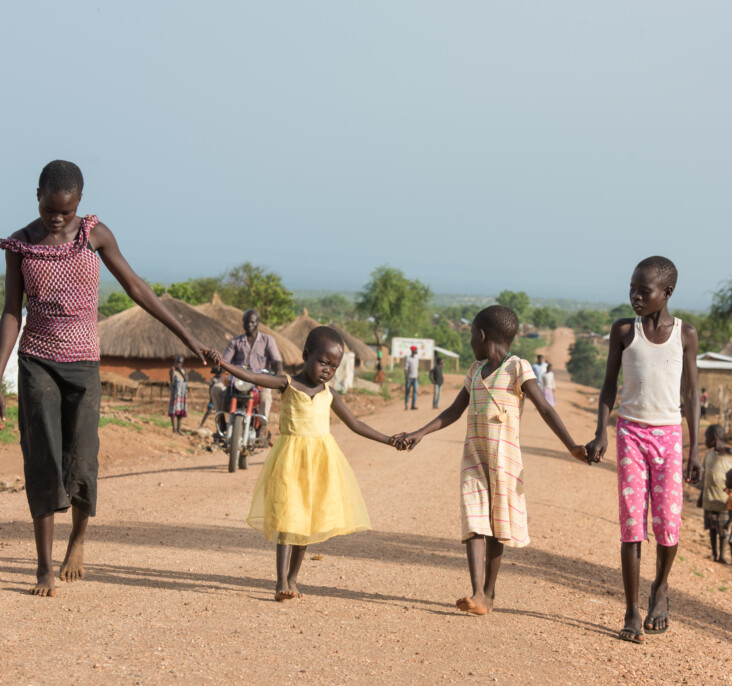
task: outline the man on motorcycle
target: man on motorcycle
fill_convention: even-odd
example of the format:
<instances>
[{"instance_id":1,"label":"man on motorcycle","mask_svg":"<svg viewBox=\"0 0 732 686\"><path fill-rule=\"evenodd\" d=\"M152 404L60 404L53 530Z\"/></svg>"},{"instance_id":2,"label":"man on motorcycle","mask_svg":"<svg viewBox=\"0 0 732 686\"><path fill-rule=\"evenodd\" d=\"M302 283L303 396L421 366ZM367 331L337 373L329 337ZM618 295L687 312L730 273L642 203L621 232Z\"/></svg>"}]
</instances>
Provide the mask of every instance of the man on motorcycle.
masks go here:
<instances>
[{"instance_id":1,"label":"man on motorcycle","mask_svg":"<svg viewBox=\"0 0 732 686\"><path fill-rule=\"evenodd\" d=\"M256 310L250 308L244 313L242 321L245 333L230 340L223 354L223 361L236 366L243 366L255 372L260 372L266 370L278 375L283 374L283 364L281 355L273 337L259 332L259 316ZM264 415L268 420L272 402L272 393L270 389L261 389L258 413Z\"/></svg>"}]
</instances>

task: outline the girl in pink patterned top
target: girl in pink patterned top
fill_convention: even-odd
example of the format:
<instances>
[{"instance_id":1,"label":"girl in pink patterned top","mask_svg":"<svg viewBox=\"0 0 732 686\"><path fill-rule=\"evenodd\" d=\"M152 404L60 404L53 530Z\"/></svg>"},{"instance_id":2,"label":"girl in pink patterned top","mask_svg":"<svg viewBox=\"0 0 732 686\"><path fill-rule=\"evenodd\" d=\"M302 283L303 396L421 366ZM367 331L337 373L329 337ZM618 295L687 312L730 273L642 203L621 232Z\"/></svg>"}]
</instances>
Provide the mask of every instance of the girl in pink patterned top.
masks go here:
<instances>
[{"instance_id":1,"label":"girl in pink patterned top","mask_svg":"<svg viewBox=\"0 0 732 686\"><path fill-rule=\"evenodd\" d=\"M72 529L66 554L60 570L60 580L73 581L84 577L83 546L88 517L95 516L100 395L97 314L100 258L133 300L166 326L204 360L206 349L165 309L149 287L133 271L120 252L112 232L93 215L80 217L76 214L82 196L83 178L80 169L72 163L58 160L48 164L41 173L37 193L40 217L7 239L0 240L0 247L6 251L5 303L0 322L0 379L20 331L23 295L27 295L27 318L19 346L18 394L19 419L27 495L33 521L38 558L37 581L30 593L41 596L55 596L52 559L54 514L72 508ZM0 392L0 415L5 421L5 402Z\"/></svg>"}]
</instances>

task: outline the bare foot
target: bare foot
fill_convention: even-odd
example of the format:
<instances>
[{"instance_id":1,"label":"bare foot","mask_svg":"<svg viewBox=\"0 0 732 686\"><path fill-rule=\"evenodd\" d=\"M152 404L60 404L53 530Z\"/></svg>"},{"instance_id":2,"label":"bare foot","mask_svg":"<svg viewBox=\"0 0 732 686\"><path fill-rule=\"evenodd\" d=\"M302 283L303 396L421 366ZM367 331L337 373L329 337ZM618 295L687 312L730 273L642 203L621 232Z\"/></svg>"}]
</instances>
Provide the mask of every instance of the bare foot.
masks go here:
<instances>
[{"instance_id":1,"label":"bare foot","mask_svg":"<svg viewBox=\"0 0 732 686\"><path fill-rule=\"evenodd\" d=\"M59 578L64 581L71 582L83 579L85 575L83 560L83 549L84 541L78 539L74 541L70 541L65 558L61 566Z\"/></svg>"},{"instance_id":2,"label":"bare foot","mask_svg":"<svg viewBox=\"0 0 732 686\"><path fill-rule=\"evenodd\" d=\"M56 593L53 572L51 571L45 573L37 573L37 584L30 589L30 594L45 597L55 597Z\"/></svg>"},{"instance_id":3,"label":"bare foot","mask_svg":"<svg viewBox=\"0 0 732 686\"><path fill-rule=\"evenodd\" d=\"M297 582L293 579L288 581L289 592L292 594L292 599L301 599L303 596L298 590L296 583Z\"/></svg>"},{"instance_id":4,"label":"bare foot","mask_svg":"<svg viewBox=\"0 0 732 686\"><path fill-rule=\"evenodd\" d=\"M276 602L281 602L294 599L295 595L291 592L289 588L279 584L276 586L275 597Z\"/></svg>"},{"instance_id":5,"label":"bare foot","mask_svg":"<svg viewBox=\"0 0 732 686\"><path fill-rule=\"evenodd\" d=\"M490 610L488 608L484 597L480 598L476 596L469 598L467 596L457 600L456 605L460 610L471 614L480 615L486 615L489 611L492 611L492 600L490 604Z\"/></svg>"}]
</instances>

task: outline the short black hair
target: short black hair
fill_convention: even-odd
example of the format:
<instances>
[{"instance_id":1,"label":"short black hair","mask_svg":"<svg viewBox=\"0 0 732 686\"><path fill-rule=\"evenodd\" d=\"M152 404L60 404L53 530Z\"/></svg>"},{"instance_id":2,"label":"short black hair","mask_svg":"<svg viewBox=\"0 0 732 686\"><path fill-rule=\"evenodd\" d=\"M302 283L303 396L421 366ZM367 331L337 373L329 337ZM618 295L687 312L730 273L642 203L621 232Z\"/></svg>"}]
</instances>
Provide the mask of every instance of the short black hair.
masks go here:
<instances>
[{"instance_id":1,"label":"short black hair","mask_svg":"<svg viewBox=\"0 0 732 686\"><path fill-rule=\"evenodd\" d=\"M38 188L40 192L44 193L75 192L82 193L84 182L82 173L79 167L75 164L71 162L62 160L54 160L46 165L43 169L39 177Z\"/></svg>"},{"instance_id":2,"label":"short black hair","mask_svg":"<svg viewBox=\"0 0 732 686\"><path fill-rule=\"evenodd\" d=\"M705 436L708 435L714 436L716 438L721 441L725 438L725 432L723 427L719 424L712 424L707 427L705 432Z\"/></svg>"},{"instance_id":3,"label":"short black hair","mask_svg":"<svg viewBox=\"0 0 732 686\"><path fill-rule=\"evenodd\" d=\"M499 341L507 346L510 346L518 331L519 323L518 318L514 311L509 308L498 305L492 305L482 310L475 316L474 321L477 328L485 332L488 338Z\"/></svg>"},{"instance_id":4,"label":"short black hair","mask_svg":"<svg viewBox=\"0 0 732 686\"><path fill-rule=\"evenodd\" d=\"M638 263L635 269L656 269L659 281L664 287L670 286L671 288L675 288L677 282L678 274L677 268L672 261L667 258L660 256L653 256L645 259Z\"/></svg>"},{"instance_id":5,"label":"short black hair","mask_svg":"<svg viewBox=\"0 0 732 686\"><path fill-rule=\"evenodd\" d=\"M304 351L312 352L316 351L321 344L325 342L329 343L333 343L337 345L343 350L345 349L344 341L340 334L332 328L327 326L317 326L310 331L305 342Z\"/></svg>"}]
</instances>

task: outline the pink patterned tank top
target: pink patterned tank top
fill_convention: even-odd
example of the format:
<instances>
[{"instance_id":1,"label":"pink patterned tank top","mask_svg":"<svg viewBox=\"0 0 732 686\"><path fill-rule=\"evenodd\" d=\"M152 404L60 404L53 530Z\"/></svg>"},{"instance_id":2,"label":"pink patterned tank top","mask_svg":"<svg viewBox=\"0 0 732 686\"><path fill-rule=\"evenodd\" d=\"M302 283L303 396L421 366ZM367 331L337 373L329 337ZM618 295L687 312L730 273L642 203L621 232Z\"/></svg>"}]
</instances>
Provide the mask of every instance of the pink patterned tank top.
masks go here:
<instances>
[{"instance_id":1,"label":"pink patterned tank top","mask_svg":"<svg viewBox=\"0 0 732 686\"><path fill-rule=\"evenodd\" d=\"M82 219L80 229L74 241L60 245L35 245L11 238L0 240L0 248L14 252L22 256L21 268L27 301L27 319L19 345L19 352L59 362L96 361L100 359L97 323L98 292L100 273L100 259L88 246L89 231L100 221L95 215L87 215Z\"/></svg>"}]
</instances>

